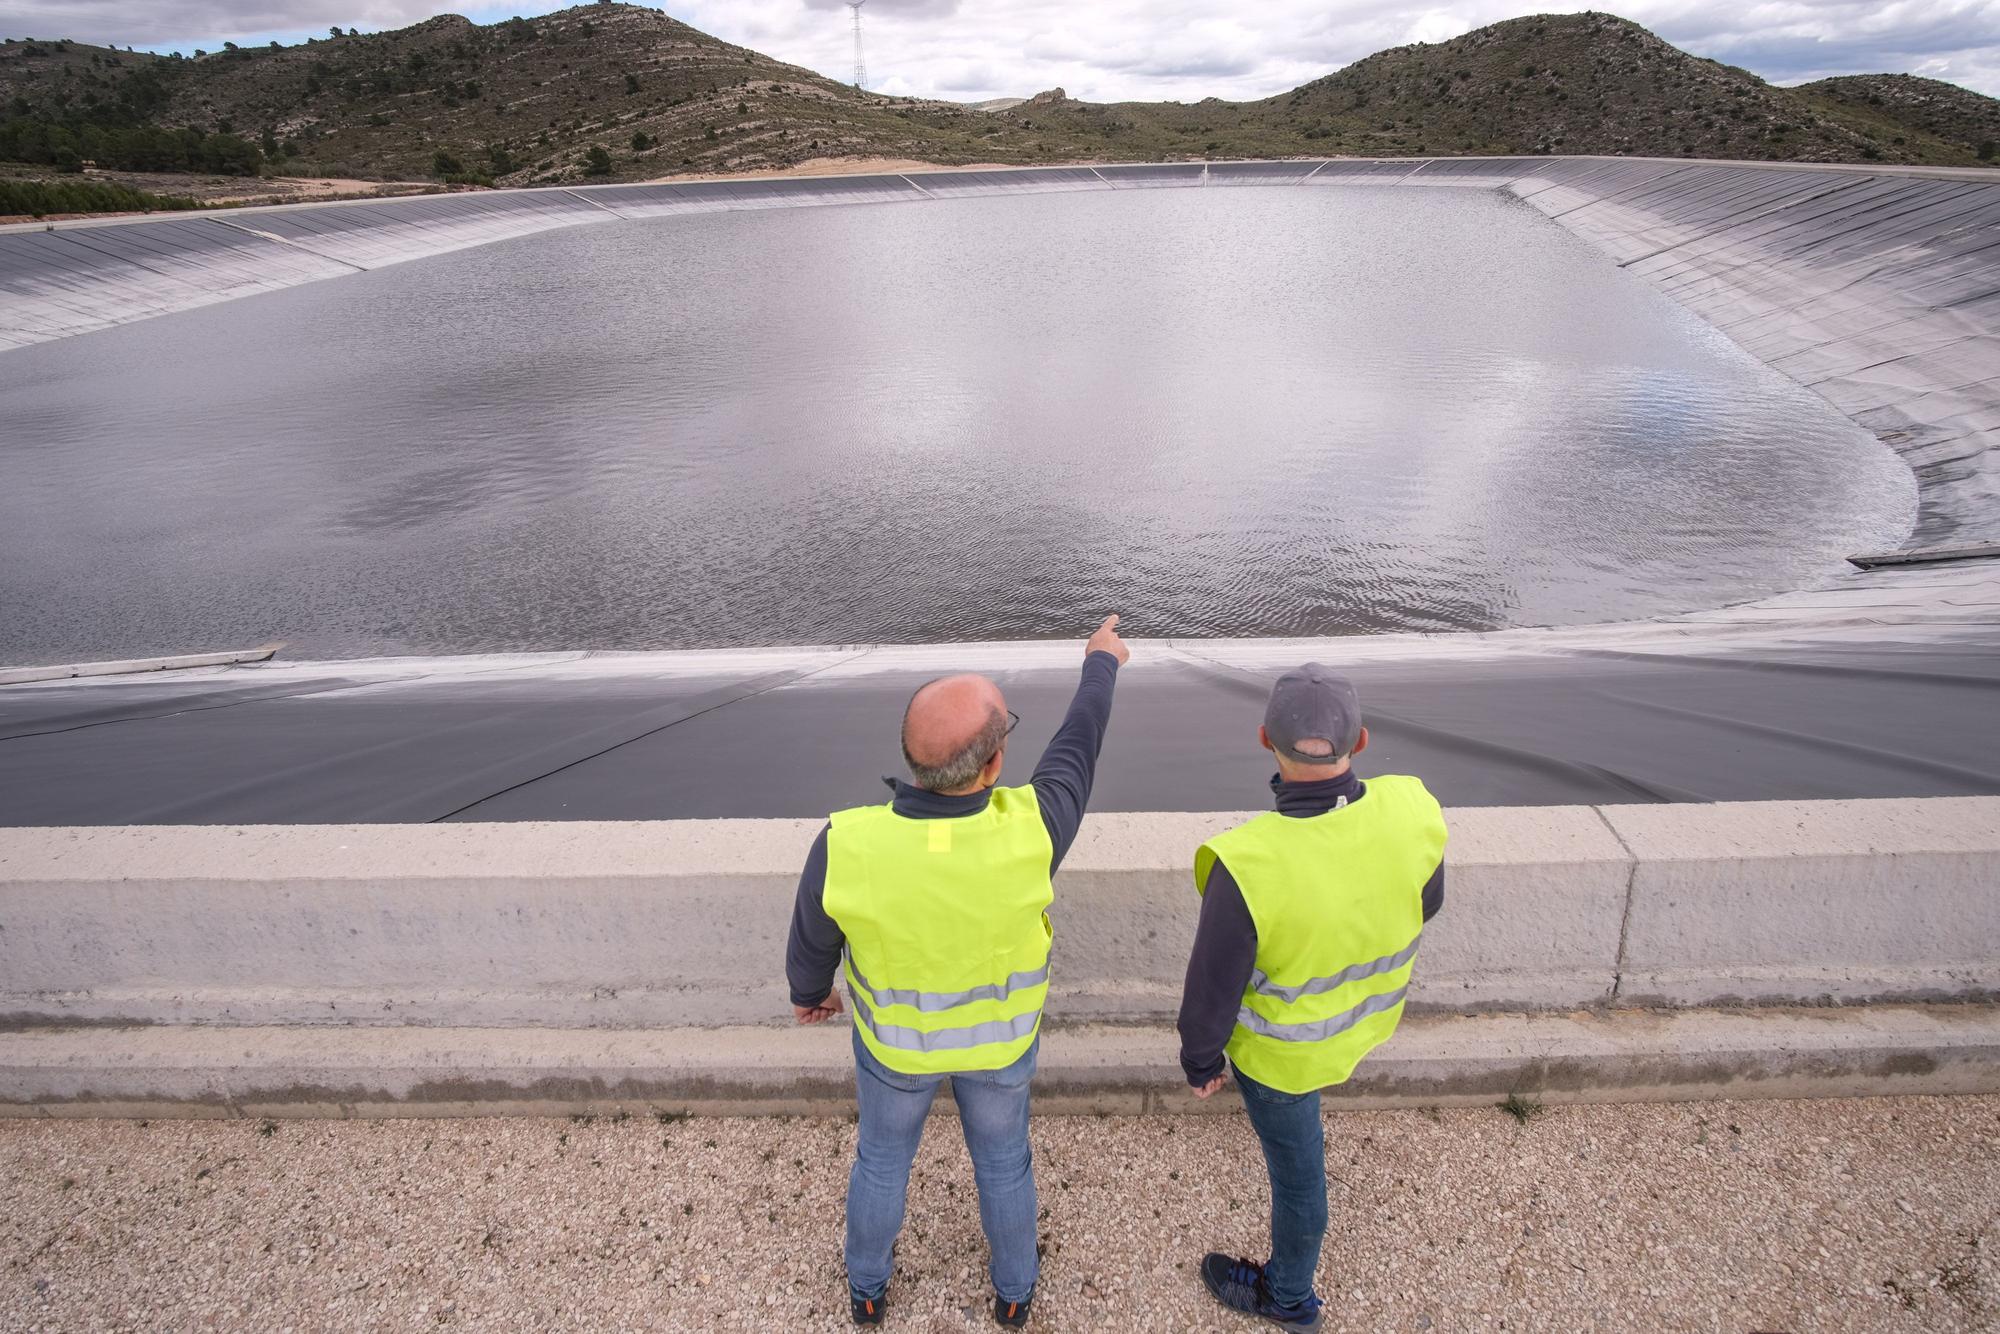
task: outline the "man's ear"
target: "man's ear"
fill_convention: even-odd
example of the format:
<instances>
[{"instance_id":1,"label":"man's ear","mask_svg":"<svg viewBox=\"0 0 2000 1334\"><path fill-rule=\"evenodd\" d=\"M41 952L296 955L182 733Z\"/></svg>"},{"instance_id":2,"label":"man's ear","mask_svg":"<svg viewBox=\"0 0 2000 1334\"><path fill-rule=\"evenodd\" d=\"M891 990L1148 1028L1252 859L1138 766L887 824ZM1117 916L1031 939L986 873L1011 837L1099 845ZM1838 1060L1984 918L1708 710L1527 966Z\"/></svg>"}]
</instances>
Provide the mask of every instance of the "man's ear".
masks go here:
<instances>
[{"instance_id":1,"label":"man's ear","mask_svg":"<svg viewBox=\"0 0 2000 1334\"><path fill-rule=\"evenodd\" d=\"M1266 727L1260 724L1258 730L1258 738L1260 746L1266 750L1275 752L1275 748L1270 740Z\"/></svg>"},{"instance_id":2,"label":"man's ear","mask_svg":"<svg viewBox=\"0 0 2000 1334\"><path fill-rule=\"evenodd\" d=\"M981 787L991 787L996 783L1003 768L1006 747L1003 743L982 768L980 775Z\"/></svg>"},{"instance_id":3,"label":"man's ear","mask_svg":"<svg viewBox=\"0 0 2000 1334\"><path fill-rule=\"evenodd\" d=\"M1359 731L1356 742L1349 755L1358 755L1367 748L1370 738L1367 728L1363 726Z\"/></svg>"}]
</instances>

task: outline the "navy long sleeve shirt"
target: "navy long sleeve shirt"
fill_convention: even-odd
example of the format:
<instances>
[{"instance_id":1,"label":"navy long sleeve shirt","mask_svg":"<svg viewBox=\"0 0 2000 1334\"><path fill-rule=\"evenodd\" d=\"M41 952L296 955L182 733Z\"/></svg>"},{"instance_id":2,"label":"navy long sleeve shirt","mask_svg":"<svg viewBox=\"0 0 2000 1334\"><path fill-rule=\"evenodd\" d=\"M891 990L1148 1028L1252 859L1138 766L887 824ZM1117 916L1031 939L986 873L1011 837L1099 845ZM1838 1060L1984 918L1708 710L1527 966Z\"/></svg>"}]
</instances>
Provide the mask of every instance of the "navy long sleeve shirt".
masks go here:
<instances>
[{"instance_id":1,"label":"navy long sleeve shirt","mask_svg":"<svg viewBox=\"0 0 2000 1334\"><path fill-rule=\"evenodd\" d=\"M1051 875L1056 871L1078 833L1093 785L1095 766L1107 730L1119 662L1111 653L1097 650L1086 657L1079 686L1064 719L1039 760L1030 781L1053 848ZM821 829L810 851L798 885L786 956L786 969L792 1004L806 1007L819 1005L831 993L844 944L844 934L823 907L829 825ZM977 813L987 806L991 789L955 796L931 792L900 781L892 781L894 812L915 819L952 818Z\"/></svg>"},{"instance_id":2,"label":"navy long sleeve shirt","mask_svg":"<svg viewBox=\"0 0 2000 1334\"><path fill-rule=\"evenodd\" d=\"M1257 946L1256 928L1240 889L1220 858L1212 868L1205 888L1178 1021L1182 1044L1181 1063L1190 1086L1199 1088L1224 1072L1225 1049L1254 969ZM1270 780L1280 815L1305 819L1364 799L1367 785L1351 772L1335 778L1312 782L1286 782L1275 776ZM1427 923L1443 905L1444 867L1441 861L1422 891L1423 918Z\"/></svg>"}]
</instances>

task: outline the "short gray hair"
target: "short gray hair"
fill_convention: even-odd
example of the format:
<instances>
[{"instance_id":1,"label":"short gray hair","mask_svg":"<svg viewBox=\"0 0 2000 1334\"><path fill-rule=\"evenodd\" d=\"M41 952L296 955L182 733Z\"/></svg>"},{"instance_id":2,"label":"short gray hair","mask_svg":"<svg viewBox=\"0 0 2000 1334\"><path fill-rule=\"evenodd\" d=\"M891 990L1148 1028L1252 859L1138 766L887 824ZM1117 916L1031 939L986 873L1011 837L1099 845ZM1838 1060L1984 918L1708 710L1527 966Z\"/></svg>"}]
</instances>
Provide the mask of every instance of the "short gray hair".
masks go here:
<instances>
[{"instance_id":1,"label":"short gray hair","mask_svg":"<svg viewBox=\"0 0 2000 1334\"><path fill-rule=\"evenodd\" d=\"M932 792L946 792L966 786L975 780L985 765L1000 749L1008 732L1008 720L1004 711L995 707L990 709L986 721L962 747L935 764L922 763L912 755L907 744L908 712L906 707L903 735L903 754L916 786Z\"/></svg>"}]
</instances>

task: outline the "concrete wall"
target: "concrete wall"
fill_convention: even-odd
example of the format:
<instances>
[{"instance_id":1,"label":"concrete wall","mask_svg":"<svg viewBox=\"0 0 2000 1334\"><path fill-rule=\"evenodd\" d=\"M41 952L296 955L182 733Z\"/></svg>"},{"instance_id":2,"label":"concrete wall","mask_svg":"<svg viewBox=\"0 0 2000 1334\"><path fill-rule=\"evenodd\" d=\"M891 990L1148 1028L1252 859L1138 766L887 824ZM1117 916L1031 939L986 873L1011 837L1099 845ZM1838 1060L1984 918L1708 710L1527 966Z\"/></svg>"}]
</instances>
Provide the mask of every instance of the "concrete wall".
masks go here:
<instances>
[{"instance_id":1,"label":"concrete wall","mask_svg":"<svg viewBox=\"0 0 2000 1334\"><path fill-rule=\"evenodd\" d=\"M15 1024L90 1023L598 1028L666 1028L789 1023L781 959L796 873L817 826L811 821L689 821L659 823L25 829L0 831L0 1012ZM1446 912L1430 928L1418 966L1414 1008L1430 1012L1989 998L2000 992L2000 797L1816 803L1453 810ZM1056 1021L1171 1021L1198 908L1187 865L1199 839L1239 818L1224 814L1110 814L1091 817L1058 882Z\"/></svg>"},{"instance_id":2,"label":"concrete wall","mask_svg":"<svg viewBox=\"0 0 2000 1334\"><path fill-rule=\"evenodd\" d=\"M54 228L0 228L0 349L557 227L685 213L841 204L920 202L1002 193L1246 185L1315 188L1353 184L1507 189L1658 285L1771 365L1821 394L1904 456L1918 477L1921 507L1912 549L2000 542L2000 250L1990 242L2000 222L2000 172L1564 157L1145 164L547 189L238 210L222 216L57 224Z\"/></svg>"}]
</instances>

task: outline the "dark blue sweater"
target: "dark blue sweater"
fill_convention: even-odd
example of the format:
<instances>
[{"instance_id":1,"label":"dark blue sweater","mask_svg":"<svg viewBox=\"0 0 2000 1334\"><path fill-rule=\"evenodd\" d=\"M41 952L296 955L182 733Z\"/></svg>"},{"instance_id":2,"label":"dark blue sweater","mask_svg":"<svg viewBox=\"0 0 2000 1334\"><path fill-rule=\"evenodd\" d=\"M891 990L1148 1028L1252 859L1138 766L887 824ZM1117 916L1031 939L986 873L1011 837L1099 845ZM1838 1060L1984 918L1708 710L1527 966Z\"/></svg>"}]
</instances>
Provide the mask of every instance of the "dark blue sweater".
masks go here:
<instances>
[{"instance_id":1,"label":"dark blue sweater","mask_svg":"<svg viewBox=\"0 0 2000 1334\"><path fill-rule=\"evenodd\" d=\"M1095 766L1108 724L1119 662L1111 653L1098 651L1086 657L1079 686L1062 723L1039 760L1030 780L1053 848L1052 876L1077 835L1093 785ZM798 885L786 956L786 969L792 1004L796 1006L817 1006L831 993L845 937L823 906L829 827L822 828L810 851ZM918 819L952 818L977 813L987 806L991 789L955 796L931 792L898 780L887 780L894 790L893 807L897 814Z\"/></svg>"},{"instance_id":2,"label":"dark blue sweater","mask_svg":"<svg viewBox=\"0 0 2000 1334\"><path fill-rule=\"evenodd\" d=\"M1224 1072L1224 1052L1255 965L1257 930L1240 890L1226 866L1218 858L1210 873L1203 897L1194 946L1190 957L1178 1024L1182 1042L1181 1062L1190 1087L1200 1087ZM1351 772L1335 778L1314 782L1286 782L1274 775L1270 782L1280 815L1307 819L1334 809L1344 799L1349 805L1365 798L1366 784ZM1427 923L1442 906L1445 870L1441 861L1422 890L1423 917Z\"/></svg>"}]
</instances>

